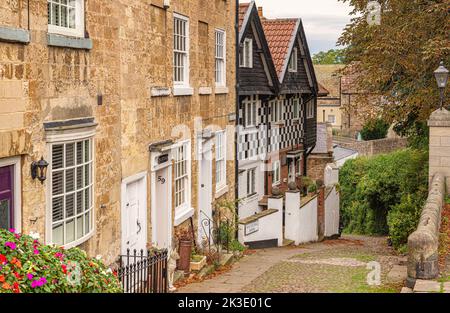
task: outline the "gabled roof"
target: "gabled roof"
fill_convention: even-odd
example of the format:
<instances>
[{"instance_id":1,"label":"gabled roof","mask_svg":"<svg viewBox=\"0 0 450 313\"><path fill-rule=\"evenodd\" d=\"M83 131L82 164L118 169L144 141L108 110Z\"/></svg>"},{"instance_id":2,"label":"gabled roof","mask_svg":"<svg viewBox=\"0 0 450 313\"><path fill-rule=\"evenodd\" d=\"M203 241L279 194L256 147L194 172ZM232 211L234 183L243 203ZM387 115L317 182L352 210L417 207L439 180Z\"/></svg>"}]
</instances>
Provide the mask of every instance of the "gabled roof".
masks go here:
<instances>
[{"instance_id":1,"label":"gabled roof","mask_svg":"<svg viewBox=\"0 0 450 313\"><path fill-rule=\"evenodd\" d=\"M239 29L240 31L244 22L245 16L248 11L249 7L252 4L250 3L240 3L239 6Z\"/></svg>"},{"instance_id":2,"label":"gabled roof","mask_svg":"<svg viewBox=\"0 0 450 313\"><path fill-rule=\"evenodd\" d=\"M241 3L239 6L239 42L242 43L249 31L252 32L258 47L254 48L254 53L262 53L263 67L271 87L278 91L279 86L279 82L277 74L270 51L260 16L255 1L251 1L250 3Z\"/></svg>"},{"instance_id":3,"label":"gabled roof","mask_svg":"<svg viewBox=\"0 0 450 313\"><path fill-rule=\"evenodd\" d=\"M318 82L319 91L318 92L318 97L324 97L328 96L330 92L320 83Z\"/></svg>"},{"instance_id":4,"label":"gabled roof","mask_svg":"<svg viewBox=\"0 0 450 313\"><path fill-rule=\"evenodd\" d=\"M290 57L295 41L299 25L299 19L263 19L262 23L267 40L278 75L280 81L282 81L284 74L289 62Z\"/></svg>"}]
</instances>

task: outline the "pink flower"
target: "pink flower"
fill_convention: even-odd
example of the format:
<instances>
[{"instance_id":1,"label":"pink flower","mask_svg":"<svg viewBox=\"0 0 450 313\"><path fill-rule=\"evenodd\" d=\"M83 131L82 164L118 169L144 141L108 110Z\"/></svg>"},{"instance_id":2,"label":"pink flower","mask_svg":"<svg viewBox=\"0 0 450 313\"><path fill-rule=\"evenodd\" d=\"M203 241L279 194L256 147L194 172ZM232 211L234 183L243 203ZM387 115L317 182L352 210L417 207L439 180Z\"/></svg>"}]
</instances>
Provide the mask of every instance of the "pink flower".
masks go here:
<instances>
[{"instance_id":1,"label":"pink flower","mask_svg":"<svg viewBox=\"0 0 450 313\"><path fill-rule=\"evenodd\" d=\"M16 230L14 228L10 228L9 230L11 233L15 233Z\"/></svg>"},{"instance_id":2,"label":"pink flower","mask_svg":"<svg viewBox=\"0 0 450 313\"><path fill-rule=\"evenodd\" d=\"M34 276L30 273L28 275L27 273L27 278L30 280L32 280Z\"/></svg>"},{"instance_id":3,"label":"pink flower","mask_svg":"<svg viewBox=\"0 0 450 313\"><path fill-rule=\"evenodd\" d=\"M6 241L5 246L10 248L11 250L15 250L16 248L16 244L13 242L7 242Z\"/></svg>"},{"instance_id":4,"label":"pink flower","mask_svg":"<svg viewBox=\"0 0 450 313\"><path fill-rule=\"evenodd\" d=\"M47 283L47 281L45 277L43 277L38 280L34 280L31 284L31 286L33 289L38 287L42 287L43 285Z\"/></svg>"},{"instance_id":5,"label":"pink flower","mask_svg":"<svg viewBox=\"0 0 450 313\"><path fill-rule=\"evenodd\" d=\"M34 252L34 255L38 255L39 254L39 250L35 248L33 252Z\"/></svg>"}]
</instances>

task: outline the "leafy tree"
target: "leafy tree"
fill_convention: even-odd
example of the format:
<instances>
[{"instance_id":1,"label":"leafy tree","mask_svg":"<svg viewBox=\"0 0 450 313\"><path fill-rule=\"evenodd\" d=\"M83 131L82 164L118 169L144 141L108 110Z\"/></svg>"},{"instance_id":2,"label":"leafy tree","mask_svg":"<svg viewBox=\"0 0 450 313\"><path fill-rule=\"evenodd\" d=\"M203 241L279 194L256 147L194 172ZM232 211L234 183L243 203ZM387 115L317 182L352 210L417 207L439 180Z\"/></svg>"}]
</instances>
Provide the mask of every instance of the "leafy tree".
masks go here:
<instances>
[{"instance_id":1,"label":"leafy tree","mask_svg":"<svg viewBox=\"0 0 450 313\"><path fill-rule=\"evenodd\" d=\"M346 45L345 54L346 61L353 64L361 75L357 81L357 88L371 94L382 95L384 100L378 104L385 120L398 123L397 132L410 131L402 128L416 127L415 121L426 121L432 111L436 109L439 104L439 95L433 73L442 58L446 65L450 66L450 29L449 0L378 0L382 6L381 21L380 25L369 25L367 21L368 14L367 9L368 0L338 0L348 3L354 7L352 21L345 29L338 42L341 45ZM449 97L450 93L447 93L447 104Z\"/></svg>"},{"instance_id":2,"label":"leafy tree","mask_svg":"<svg viewBox=\"0 0 450 313\"><path fill-rule=\"evenodd\" d=\"M331 50L319 52L312 57L314 64L319 64L323 65L328 64L345 64L344 49L331 49Z\"/></svg>"},{"instance_id":3,"label":"leafy tree","mask_svg":"<svg viewBox=\"0 0 450 313\"><path fill-rule=\"evenodd\" d=\"M378 119L371 120L366 123L361 131L361 135L364 141L365 140L373 140L386 138L389 128L389 124L387 123L383 120L378 118Z\"/></svg>"}]
</instances>

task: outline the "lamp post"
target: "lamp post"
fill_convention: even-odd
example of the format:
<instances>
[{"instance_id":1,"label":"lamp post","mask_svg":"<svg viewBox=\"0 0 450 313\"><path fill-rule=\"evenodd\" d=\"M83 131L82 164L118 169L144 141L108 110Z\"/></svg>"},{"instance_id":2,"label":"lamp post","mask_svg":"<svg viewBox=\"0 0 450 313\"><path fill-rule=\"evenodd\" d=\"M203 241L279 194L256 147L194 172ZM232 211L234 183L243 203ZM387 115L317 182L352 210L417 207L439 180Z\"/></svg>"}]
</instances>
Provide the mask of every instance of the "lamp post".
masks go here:
<instances>
[{"instance_id":1,"label":"lamp post","mask_svg":"<svg viewBox=\"0 0 450 313\"><path fill-rule=\"evenodd\" d=\"M449 72L444 66L444 62L442 61L441 60L440 65L436 71L435 70L434 75L436 79L438 87L440 91L440 109L442 110L444 102L444 96L445 90L448 80Z\"/></svg>"}]
</instances>

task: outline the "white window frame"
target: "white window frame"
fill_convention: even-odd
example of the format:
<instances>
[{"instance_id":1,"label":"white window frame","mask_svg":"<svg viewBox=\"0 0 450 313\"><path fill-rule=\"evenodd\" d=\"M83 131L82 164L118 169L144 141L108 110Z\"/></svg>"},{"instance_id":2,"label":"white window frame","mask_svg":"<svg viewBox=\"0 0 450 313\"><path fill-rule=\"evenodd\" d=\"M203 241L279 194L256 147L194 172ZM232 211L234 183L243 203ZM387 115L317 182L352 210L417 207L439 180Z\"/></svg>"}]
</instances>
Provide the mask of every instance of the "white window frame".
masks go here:
<instances>
[{"instance_id":1,"label":"white window frame","mask_svg":"<svg viewBox=\"0 0 450 313\"><path fill-rule=\"evenodd\" d=\"M191 178L192 180L191 171L191 144L190 140L186 140L175 144L172 148L172 154L174 158L174 174L173 191L174 199L175 215L175 219L178 220L180 216L184 216L187 212L192 210L191 203ZM178 163L183 162L178 158L179 154L179 149L184 146L185 156L185 162L186 172L184 175L177 177L177 167ZM185 192L184 197L184 201L180 203L177 203L177 180L181 179L186 178L184 182L184 190Z\"/></svg>"},{"instance_id":2,"label":"white window frame","mask_svg":"<svg viewBox=\"0 0 450 313\"><path fill-rule=\"evenodd\" d=\"M315 113L314 106L314 100L309 100L311 101L308 101L306 105L307 117L309 119L314 118Z\"/></svg>"},{"instance_id":3,"label":"white window frame","mask_svg":"<svg viewBox=\"0 0 450 313\"><path fill-rule=\"evenodd\" d=\"M91 197L90 220L90 231L77 240L75 235L75 241L65 243L65 226L63 229L63 239L64 243L63 247L67 249L78 246L87 241L93 236L96 230L95 207L95 181L95 127L90 127L85 129L65 132L65 131L47 134L46 138L47 144L47 149L49 157L49 165L47 171L48 175L47 182L47 204L46 227L46 244L54 244L52 237L53 233L53 224L58 224L53 222L52 211L52 203L53 199L52 188L53 170L52 166L53 160L52 147L55 145L64 145L64 159L65 157L65 145L74 142L85 142L86 140L90 140L91 153L91 160L87 162L83 162L83 166L91 164L90 174L91 182L89 186L84 185L82 189L91 188L90 197ZM67 168L77 168L80 164L73 165L75 166L64 167L58 170L64 170L64 174ZM74 216L69 218L64 218L63 222L72 218L75 219L79 217L75 212ZM65 195L72 192L64 191L64 213L65 211ZM80 190L75 187L74 195ZM86 217L86 215L84 211L80 216ZM83 156L84 154L84 143L83 145ZM63 188L66 188L65 183ZM75 233L76 231L76 225L75 226ZM65 182L65 174L64 177Z\"/></svg>"},{"instance_id":4,"label":"white window frame","mask_svg":"<svg viewBox=\"0 0 450 313\"><path fill-rule=\"evenodd\" d=\"M271 115L270 113L272 123L280 123L283 121L284 105L284 100L280 100L279 99L275 100L271 100L269 103L271 110Z\"/></svg>"},{"instance_id":5,"label":"white window frame","mask_svg":"<svg viewBox=\"0 0 450 313\"><path fill-rule=\"evenodd\" d=\"M328 115L327 122L333 124L337 123L336 122L336 116L334 115L330 115L332 114ZM330 121L330 119L332 116L332 121Z\"/></svg>"},{"instance_id":6,"label":"white window frame","mask_svg":"<svg viewBox=\"0 0 450 313\"><path fill-rule=\"evenodd\" d=\"M219 191L227 186L227 179L226 175L227 171L227 157L226 159L227 151L227 143L226 130L216 132L216 187L216 191Z\"/></svg>"},{"instance_id":7,"label":"white window frame","mask_svg":"<svg viewBox=\"0 0 450 313\"><path fill-rule=\"evenodd\" d=\"M14 166L13 175L13 186L14 190L13 197L14 224L12 228L14 228L19 234L22 230L21 226L22 224L22 209L21 196L22 192L21 185L21 157L11 157L9 158L0 158L0 167Z\"/></svg>"},{"instance_id":8,"label":"white window frame","mask_svg":"<svg viewBox=\"0 0 450 313\"><path fill-rule=\"evenodd\" d=\"M226 57L227 53L226 46L226 32L221 29L216 29L215 32L215 81L217 87L222 87L226 86ZM222 37L222 44L220 41L220 37Z\"/></svg>"},{"instance_id":9,"label":"white window frame","mask_svg":"<svg viewBox=\"0 0 450 313\"><path fill-rule=\"evenodd\" d=\"M257 193L256 190L257 190L256 185L256 168L252 168L247 170L247 187L246 194L247 192L247 197L250 197L256 194Z\"/></svg>"},{"instance_id":10,"label":"white window frame","mask_svg":"<svg viewBox=\"0 0 450 313\"><path fill-rule=\"evenodd\" d=\"M241 48L240 50L239 61L239 66L242 68L253 68L253 39L251 38L245 38Z\"/></svg>"},{"instance_id":11,"label":"white window frame","mask_svg":"<svg viewBox=\"0 0 450 313\"><path fill-rule=\"evenodd\" d=\"M189 18L185 16L178 14L174 13L173 46L173 81L174 87L189 87L190 81L190 35L190 31ZM175 49L175 41L177 38L176 29L175 25L177 20L185 23L185 32L184 36L185 40L185 50L180 50ZM176 69L175 62L177 55L181 55L184 63L184 67L182 69L183 80L176 80L176 76L175 73ZM183 37L183 34L178 35Z\"/></svg>"},{"instance_id":12,"label":"white window frame","mask_svg":"<svg viewBox=\"0 0 450 313\"><path fill-rule=\"evenodd\" d=\"M292 99L293 113L293 118L296 119L300 119L300 99L298 98L294 98Z\"/></svg>"},{"instance_id":13,"label":"white window frame","mask_svg":"<svg viewBox=\"0 0 450 313\"><path fill-rule=\"evenodd\" d=\"M298 52L297 48L294 48L291 56L289 62L288 67L288 71L294 73L298 71Z\"/></svg>"},{"instance_id":14,"label":"white window frame","mask_svg":"<svg viewBox=\"0 0 450 313\"><path fill-rule=\"evenodd\" d=\"M300 159L297 159L296 164L296 175L297 177L301 177L302 175L302 167L303 165L302 158L298 158Z\"/></svg>"},{"instance_id":15,"label":"white window frame","mask_svg":"<svg viewBox=\"0 0 450 313\"><path fill-rule=\"evenodd\" d=\"M281 184L281 163L278 159L277 161L273 161L272 166L272 186L276 186L280 184Z\"/></svg>"},{"instance_id":16,"label":"white window frame","mask_svg":"<svg viewBox=\"0 0 450 313\"><path fill-rule=\"evenodd\" d=\"M84 0L75 0L75 28L64 27L51 24L48 21L48 32L51 33L67 36L77 37L84 38L85 36L85 13ZM54 0L47 0L47 6L49 3L53 3ZM52 18L48 15L48 19Z\"/></svg>"},{"instance_id":17,"label":"white window frame","mask_svg":"<svg viewBox=\"0 0 450 313\"><path fill-rule=\"evenodd\" d=\"M243 102L245 113L245 127L249 128L250 127L255 127L257 124L258 110L259 104L259 100L256 96L252 96L243 101Z\"/></svg>"}]
</instances>

